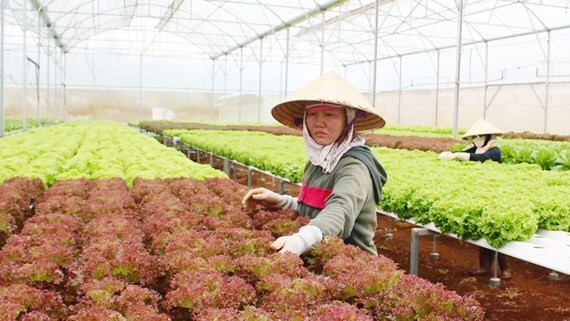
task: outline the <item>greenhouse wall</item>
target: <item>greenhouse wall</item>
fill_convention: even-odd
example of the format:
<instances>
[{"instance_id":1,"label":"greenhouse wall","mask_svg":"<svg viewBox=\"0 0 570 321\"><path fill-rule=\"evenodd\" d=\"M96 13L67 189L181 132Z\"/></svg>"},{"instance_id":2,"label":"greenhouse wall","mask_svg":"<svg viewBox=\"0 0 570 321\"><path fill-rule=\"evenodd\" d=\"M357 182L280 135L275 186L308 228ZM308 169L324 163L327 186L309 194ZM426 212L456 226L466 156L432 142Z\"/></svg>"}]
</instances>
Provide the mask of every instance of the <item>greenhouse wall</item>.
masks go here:
<instances>
[{"instance_id":1,"label":"greenhouse wall","mask_svg":"<svg viewBox=\"0 0 570 321\"><path fill-rule=\"evenodd\" d=\"M283 99L283 95L275 92L263 94L260 102L258 94L250 92L240 94L235 92L216 93L191 91L144 90L140 93L138 89L84 89L73 88L65 90L65 108L62 89L50 91L50 107L49 114L46 107L46 90L41 90L39 116L45 118L70 120L75 119L111 119L121 121L148 119L191 120L209 120L229 122L256 122L271 123L275 122L270 113L272 107ZM484 117L504 131L529 131L539 133L544 133L544 100L546 89L544 83L539 85L493 86L488 87L486 102L489 106ZM454 89L445 89L438 92L436 105L436 90L426 90L402 91L401 95L396 91L377 93L376 106L388 123L406 125L445 126L450 127L454 124ZM570 128L567 124L570 119L570 84L551 84L549 101L547 131L552 134L570 135ZM485 88L463 88L460 95L459 126L466 128L484 115ZM7 87L5 101L6 117L22 117L22 89ZM26 104L28 117L36 117L38 113L35 90L28 90Z\"/></svg>"}]
</instances>

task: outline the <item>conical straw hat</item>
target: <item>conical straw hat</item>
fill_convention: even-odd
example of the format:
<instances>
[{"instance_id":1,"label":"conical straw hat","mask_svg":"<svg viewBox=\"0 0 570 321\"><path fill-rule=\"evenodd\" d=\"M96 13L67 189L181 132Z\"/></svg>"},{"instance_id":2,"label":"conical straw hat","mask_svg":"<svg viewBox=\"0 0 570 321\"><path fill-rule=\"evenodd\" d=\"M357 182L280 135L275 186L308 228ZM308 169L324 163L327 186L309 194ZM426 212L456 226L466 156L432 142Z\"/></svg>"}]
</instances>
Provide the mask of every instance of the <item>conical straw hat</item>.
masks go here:
<instances>
[{"instance_id":1,"label":"conical straw hat","mask_svg":"<svg viewBox=\"0 0 570 321\"><path fill-rule=\"evenodd\" d=\"M462 137L464 139L480 135L488 135L490 134L501 135L503 132L485 120L481 118L476 121Z\"/></svg>"},{"instance_id":2,"label":"conical straw hat","mask_svg":"<svg viewBox=\"0 0 570 321\"><path fill-rule=\"evenodd\" d=\"M375 109L361 93L354 87L343 79L335 72L327 72L317 79L304 86L287 97L280 103L274 107L271 112L273 117L281 123L287 126L295 128L297 124L296 120L301 121L304 115L304 111L307 106L317 103L328 103L341 105L351 107L366 112L366 117L357 117L354 125L356 130L359 131L384 127L385 121Z\"/></svg>"}]
</instances>

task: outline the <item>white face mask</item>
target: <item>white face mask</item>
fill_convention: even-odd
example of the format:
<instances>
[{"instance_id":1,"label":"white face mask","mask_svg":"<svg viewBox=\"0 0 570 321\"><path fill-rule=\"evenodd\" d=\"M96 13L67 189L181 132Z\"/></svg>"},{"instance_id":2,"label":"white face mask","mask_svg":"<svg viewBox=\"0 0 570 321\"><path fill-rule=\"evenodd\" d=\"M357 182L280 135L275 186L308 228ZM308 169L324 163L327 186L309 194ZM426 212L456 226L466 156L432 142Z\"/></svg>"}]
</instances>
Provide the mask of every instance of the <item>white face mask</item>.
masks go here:
<instances>
[{"instance_id":1,"label":"white face mask","mask_svg":"<svg viewBox=\"0 0 570 321\"><path fill-rule=\"evenodd\" d=\"M473 143L477 148L481 148L483 145L485 141L485 136L477 136L473 139Z\"/></svg>"}]
</instances>

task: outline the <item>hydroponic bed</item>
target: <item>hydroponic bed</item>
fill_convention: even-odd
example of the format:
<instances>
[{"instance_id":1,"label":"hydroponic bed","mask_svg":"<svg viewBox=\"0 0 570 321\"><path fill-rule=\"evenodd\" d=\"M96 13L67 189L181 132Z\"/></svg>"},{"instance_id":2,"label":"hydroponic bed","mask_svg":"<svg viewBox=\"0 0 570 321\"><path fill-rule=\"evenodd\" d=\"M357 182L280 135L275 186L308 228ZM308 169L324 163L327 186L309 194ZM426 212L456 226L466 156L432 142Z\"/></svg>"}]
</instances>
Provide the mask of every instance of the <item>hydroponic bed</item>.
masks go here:
<instances>
[{"instance_id":1,"label":"hydroponic bed","mask_svg":"<svg viewBox=\"0 0 570 321\"><path fill-rule=\"evenodd\" d=\"M570 297L568 293L570 286L570 276L560 274L558 282L549 279L550 270L521 260L508 258L513 276L511 280L502 280L499 287L489 287L489 279L492 275L473 277L467 273L478 266L478 250L477 246L446 236L439 236L437 243L438 261L429 256L433 249L431 240L428 236L420 241L419 271L418 275L433 282L440 282L447 288L462 294L470 294L477 298L486 311L485 320L494 321L547 320L570 321ZM391 222L390 231L393 236L392 240L386 240L386 234L389 228L387 217L379 215L376 244L381 254L393 260L405 271L409 270L410 254L411 228L417 226L404 222ZM279 181L261 173L255 173L251 182L254 187L261 186L278 191ZM236 177L238 182L247 185L248 167L237 166L235 173L233 167L230 168L230 178ZM286 192L297 196L300 187L293 184L285 184ZM223 169L223 158L214 157L214 168ZM203 164L210 164L209 154L202 158Z\"/></svg>"}]
</instances>

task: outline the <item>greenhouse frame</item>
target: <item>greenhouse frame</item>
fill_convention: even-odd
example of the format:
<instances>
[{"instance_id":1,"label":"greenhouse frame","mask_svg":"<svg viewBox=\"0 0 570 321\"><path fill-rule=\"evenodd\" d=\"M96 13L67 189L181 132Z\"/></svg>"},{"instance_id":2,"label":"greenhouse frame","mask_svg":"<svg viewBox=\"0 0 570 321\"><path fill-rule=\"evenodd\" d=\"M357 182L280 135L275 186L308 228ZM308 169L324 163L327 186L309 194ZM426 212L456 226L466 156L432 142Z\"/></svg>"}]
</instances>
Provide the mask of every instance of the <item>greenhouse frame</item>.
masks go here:
<instances>
[{"instance_id":1,"label":"greenhouse frame","mask_svg":"<svg viewBox=\"0 0 570 321\"><path fill-rule=\"evenodd\" d=\"M207 119L211 120L273 122L268 110L287 94L326 71L336 70L363 92L391 124L467 127L477 118L486 118L505 130L568 134L570 62L568 2L560 0L394 1L219 1L174 0L170 1L132 0L119 1L2 0L2 49L1 117L31 117L66 120L75 119Z\"/></svg>"}]
</instances>

